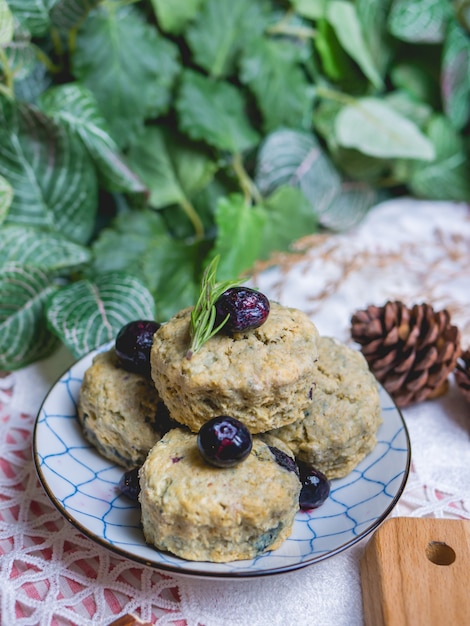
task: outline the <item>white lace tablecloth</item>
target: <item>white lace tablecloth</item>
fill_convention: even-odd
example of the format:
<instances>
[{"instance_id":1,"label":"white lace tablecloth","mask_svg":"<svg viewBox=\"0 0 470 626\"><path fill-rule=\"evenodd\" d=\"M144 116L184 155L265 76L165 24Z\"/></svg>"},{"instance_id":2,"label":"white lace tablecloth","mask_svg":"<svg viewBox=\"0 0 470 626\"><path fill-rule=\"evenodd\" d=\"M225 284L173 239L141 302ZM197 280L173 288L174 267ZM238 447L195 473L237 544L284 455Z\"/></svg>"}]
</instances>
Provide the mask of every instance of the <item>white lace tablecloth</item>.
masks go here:
<instances>
[{"instance_id":1,"label":"white lace tablecloth","mask_svg":"<svg viewBox=\"0 0 470 626\"><path fill-rule=\"evenodd\" d=\"M329 559L296 572L246 581L213 581L166 575L118 557L77 532L52 505L37 481L31 454L31 440L35 416L47 391L72 360L64 348L49 359L0 378L0 617L3 626L76 626L108 625L121 616L133 615L150 624L184 626L361 626L362 616L359 564L364 542ZM347 234L309 237L298 243L299 254L277 256L275 266L258 270L251 280L271 298L307 311L322 334L335 336L350 344L349 323L352 312L369 304L383 305L387 299L399 299L410 305L427 301L437 310L447 308L461 330L463 347L470 347L470 208L464 204L434 203L400 199L378 205L357 229ZM404 494L392 515L470 518L470 404L465 401L452 380L447 395L403 410L412 443L412 469Z\"/></svg>"}]
</instances>

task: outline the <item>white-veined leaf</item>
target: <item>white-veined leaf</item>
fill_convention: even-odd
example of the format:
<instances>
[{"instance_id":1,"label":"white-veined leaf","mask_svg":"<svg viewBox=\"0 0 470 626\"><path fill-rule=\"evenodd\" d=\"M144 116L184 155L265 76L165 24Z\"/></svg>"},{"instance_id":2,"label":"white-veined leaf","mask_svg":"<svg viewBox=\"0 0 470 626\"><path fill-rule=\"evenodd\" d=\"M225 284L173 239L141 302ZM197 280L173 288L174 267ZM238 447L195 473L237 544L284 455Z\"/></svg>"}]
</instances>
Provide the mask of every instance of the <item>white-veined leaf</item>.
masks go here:
<instances>
[{"instance_id":1,"label":"white-veined leaf","mask_svg":"<svg viewBox=\"0 0 470 626\"><path fill-rule=\"evenodd\" d=\"M56 5L52 7L50 14L50 18L53 25L61 31L67 31L77 27L83 22L89 12L101 2L101 0L58 0Z\"/></svg>"},{"instance_id":2,"label":"white-veined leaf","mask_svg":"<svg viewBox=\"0 0 470 626\"><path fill-rule=\"evenodd\" d=\"M267 136L262 144L258 154L255 181L263 195L269 196L279 187L284 185L299 186L310 199L311 203L316 207L317 214L321 215L341 186L341 178L325 153L314 135L291 130L279 130Z\"/></svg>"},{"instance_id":3,"label":"white-veined leaf","mask_svg":"<svg viewBox=\"0 0 470 626\"><path fill-rule=\"evenodd\" d=\"M7 217L7 223L39 227L59 232L75 242L84 243L88 240L93 229L97 207L97 181L95 169L87 151L80 140L33 107L24 104L17 106L0 97L0 123L0 173L12 184L14 195Z\"/></svg>"},{"instance_id":4,"label":"white-veined leaf","mask_svg":"<svg viewBox=\"0 0 470 626\"><path fill-rule=\"evenodd\" d=\"M12 262L26 266L35 267L54 275L77 269L91 261L91 253L89 249L74 243L56 233L51 233L26 226L4 225L0 232L0 265Z\"/></svg>"},{"instance_id":5,"label":"white-veined leaf","mask_svg":"<svg viewBox=\"0 0 470 626\"><path fill-rule=\"evenodd\" d=\"M298 186L307 199L319 222L323 225L336 230L343 230L360 221L370 206L371 193L367 185L345 181L340 175L314 135L290 130L280 130L269 135L263 143L258 154L255 181L263 194L269 196L278 188L284 185ZM351 204L344 200L348 197L354 200Z\"/></svg>"},{"instance_id":6,"label":"white-veined leaf","mask_svg":"<svg viewBox=\"0 0 470 626\"><path fill-rule=\"evenodd\" d=\"M105 188L111 191L134 192L145 192L145 187L135 173L129 168L116 143L109 134L106 122L102 116L92 92L78 83L70 83L51 88L41 96L40 105L46 114L68 126L71 130L77 133L89 150L97 166Z\"/></svg>"},{"instance_id":7,"label":"white-veined leaf","mask_svg":"<svg viewBox=\"0 0 470 626\"><path fill-rule=\"evenodd\" d=\"M345 106L338 114L335 125L335 133L338 143L344 147L355 148L366 154L382 158L401 158L432 160L435 155L433 145L415 124L391 108L386 102L373 98L360 98L353 104Z\"/></svg>"},{"instance_id":8,"label":"white-veined leaf","mask_svg":"<svg viewBox=\"0 0 470 626\"><path fill-rule=\"evenodd\" d=\"M5 219L12 201L13 197L13 189L9 182L2 176L0 174L0 226ZM0 252L1 255L1 249Z\"/></svg>"},{"instance_id":9,"label":"white-veined leaf","mask_svg":"<svg viewBox=\"0 0 470 626\"><path fill-rule=\"evenodd\" d=\"M50 25L49 11L58 0L8 0L10 9L19 22L21 26L30 32L34 36L40 37L48 32Z\"/></svg>"},{"instance_id":10,"label":"white-veined leaf","mask_svg":"<svg viewBox=\"0 0 470 626\"><path fill-rule=\"evenodd\" d=\"M441 74L441 86L444 110L446 114L456 129L464 128L470 117L470 38L456 22L452 22L449 26L444 46Z\"/></svg>"},{"instance_id":11,"label":"white-veined leaf","mask_svg":"<svg viewBox=\"0 0 470 626\"><path fill-rule=\"evenodd\" d=\"M0 46L4 46L11 42L13 35L14 29L14 25L13 16L6 1L7 0L0 0Z\"/></svg>"},{"instance_id":12,"label":"white-veined leaf","mask_svg":"<svg viewBox=\"0 0 470 626\"><path fill-rule=\"evenodd\" d=\"M22 30L15 31L13 40L5 48L5 53L7 57L10 70L13 74L15 83L24 79L32 73L37 63L36 54L37 48L31 41L31 36L29 32Z\"/></svg>"},{"instance_id":13,"label":"white-veined leaf","mask_svg":"<svg viewBox=\"0 0 470 626\"><path fill-rule=\"evenodd\" d=\"M57 340L48 329L44 312L45 301L57 288L51 281L51 276L37 268L13 264L8 264L0 267L0 370L12 370L20 368L50 354L57 345Z\"/></svg>"},{"instance_id":14,"label":"white-veined leaf","mask_svg":"<svg viewBox=\"0 0 470 626\"><path fill-rule=\"evenodd\" d=\"M394 0L389 13L388 24L390 32L399 39L415 44L419 42L424 43L440 43L443 39L446 25L446 21L449 16L452 9L449 0Z\"/></svg>"},{"instance_id":15,"label":"white-veined leaf","mask_svg":"<svg viewBox=\"0 0 470 626\"><path fill-rule=\"evenodd\" d=\"M139 279L126 274L117 272L110 272L98 275L93 279L84 279L66 286L55 293L48 303L47 316L50 325L75 357L79 357L102 344L113 339L121 327L128 322L137 319L155 319L155 305L152 295Z\"/></svg>"}]
</instances>

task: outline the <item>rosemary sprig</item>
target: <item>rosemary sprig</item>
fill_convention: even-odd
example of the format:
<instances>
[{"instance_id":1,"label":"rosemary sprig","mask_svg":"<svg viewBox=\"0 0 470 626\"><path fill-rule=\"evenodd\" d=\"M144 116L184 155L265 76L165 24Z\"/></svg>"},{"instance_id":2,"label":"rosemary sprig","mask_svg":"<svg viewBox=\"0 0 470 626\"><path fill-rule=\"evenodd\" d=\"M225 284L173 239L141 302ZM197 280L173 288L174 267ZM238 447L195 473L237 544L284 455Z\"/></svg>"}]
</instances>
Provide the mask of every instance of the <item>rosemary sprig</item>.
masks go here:
<instances>
[{"instance_id":1,"label":"rosemary sprig","mask_svg":"<svg viewBox=\"0 0 470 626\"><path fill-rule=\"evenodd\" d=\"M219 331L224 326L228 319L229 315L218 325L214 326L216 318L216 309L215 304L219 297L228 289L242 284L244 280L227 280L216 284L216 275L217 267L220 257L218 254L206 268L203 275L201 283L201 290L197 301L191 313L190 324L190 333L191 343L186 355L187 359L191 359L193 354L197 352L201 347L205 343Z\"/></svg>"}]
</instances>

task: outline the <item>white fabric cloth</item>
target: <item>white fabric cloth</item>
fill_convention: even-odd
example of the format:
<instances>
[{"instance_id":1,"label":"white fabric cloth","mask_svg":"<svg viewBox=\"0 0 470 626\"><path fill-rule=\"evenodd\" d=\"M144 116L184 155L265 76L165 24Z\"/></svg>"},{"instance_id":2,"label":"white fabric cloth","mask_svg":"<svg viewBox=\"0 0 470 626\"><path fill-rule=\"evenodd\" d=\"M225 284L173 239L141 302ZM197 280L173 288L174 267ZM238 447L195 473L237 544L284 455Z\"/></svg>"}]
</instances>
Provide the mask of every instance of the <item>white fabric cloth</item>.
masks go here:
<instances>
[{"instance_id":1,"label":"white fabric cloth","mask_svg":"<svg viewBox=\"0 0 470 626\"><path fill-rule=\"evenodd\" d=\"M48 502L34 479L0 475L0 493L7 494L0 502L0 563L2 624L47 624L108 625L116 617L133 611L153 623L195 626L362 626L359 562L365 542L322 562L292 573L242 581L217 581L183 577L167 577L108 554L106 550L78 534L52 507L34 516L26 513L34 501ZM418 201L404 198L379 204L353 232L329 236L312 236L297 243L298 254L277 256L273 267L259 267L251 281L271 298L308 312L321 334L334 336L350 344L349 323L353 312L370 304L382 305L389 299L399 299L410 305L427 301L437 310L447 307L455 324L461 329L463 347L470 346L470 210L467 205ZM470 407L452 381L448 395L403 410L412 443L413 468L404 495L393 513L403 515L470 518ZM73 360L64 348L52 357L0 380L0 401L5 404L0 419L8 413L14 427L0 438L0 456L5 449L11 466L19 465L11 441L14 433L27 432L21 425L24 414L35 415L49 388ZM13 597L20 595L30 617L15 618ZM41 601L29 598L26 588L29 583L46 588ZM74 562L96 562L96 573L74 569ZM36 538L44 553L27 557ZM18 434L17 450L25 448ZM67 542L73 542L73 552L67 552ZM167 595L170 588L177 590L176 596ZM8 513L19 510L16 518ZM48 524L58 532L47 531ZM70 588L81 588L71 595ZM31 429L32 418L25 424Z\"/></svg>"}]
</instances>

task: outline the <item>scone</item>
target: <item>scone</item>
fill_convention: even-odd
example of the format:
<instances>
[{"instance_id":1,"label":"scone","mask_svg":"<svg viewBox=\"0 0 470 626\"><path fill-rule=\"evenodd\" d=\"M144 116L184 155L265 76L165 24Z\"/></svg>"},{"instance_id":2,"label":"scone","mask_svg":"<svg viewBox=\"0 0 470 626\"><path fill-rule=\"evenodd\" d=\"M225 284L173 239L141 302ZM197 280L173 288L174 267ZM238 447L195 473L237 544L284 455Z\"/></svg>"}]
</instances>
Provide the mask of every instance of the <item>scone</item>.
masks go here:
<instances>
[{"instance_id":1,"label":"scone","mask_svg":"<svg viewBox=\"0 0 470 626\"><path fill-rule=\"evenodd\" d=\"M85 372L79 396L78 407L78 416L85 437L104 457L126 468L132 468L142 464L148 452L168 428L168 412L163 405L151 380L122 368L113 348L94 357L92 364Z\"/></svg>"},{"instance_id":2,"label":"scone","mask_svg":"<svg viewBox=\"0 0 470 626\"><path fill-rule=\"evenodd\" d=\"M252 433L265 432L302 419L309 407L317 376L318 331L307 315L298 309L290 308L271 302L270 313L266 322L257 329L231 335L219 333L210 339L189 359L185 356L188 352L191 308L183 310L166 323L155 333L151 353L151 371L155 385L172 418L197 432L203 423L216 415L229 415L242 421Z\"/></svg>"},{"instance_id":3,"label":"scone","mask_svg":"<svg viewBox=\"0 0 470 626\"><path fill-rule=\"evenodd\" d=\"M292 424L273 431L273 434L283 440L290 448L298 460L312 464L330 479L342 477L348 474L376 445L376 434L382 420L380 402L377 382L361 353L329 337L320 337L316 382L316 386L306 417Z\"/></svg>"},{"instance_id":4,"label":"scone","mask_svg":"<svg viewBox=\"0 0 470 626\"><path fill-rule=\"evenodd\" d=\"M185 429L176 428L168 432L152 449L140 471L140 498L143 529L146 541L160 550L167 551L187 560L222 562L253 558L267 550L277 549L291 533L295 515L299 507L300 482L297 473L276 460L274 447L293 457L283 443L269 436L254 436L252 452L244 461L230 468L215 468L204 461L197 448L197 436Z\"/></svg>"}]
</instances>

